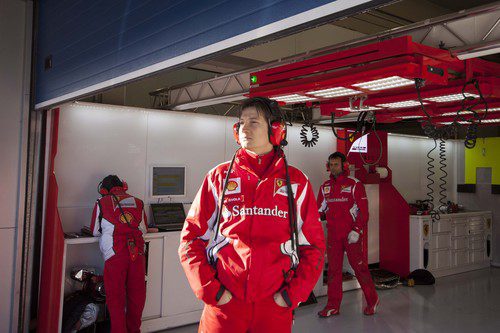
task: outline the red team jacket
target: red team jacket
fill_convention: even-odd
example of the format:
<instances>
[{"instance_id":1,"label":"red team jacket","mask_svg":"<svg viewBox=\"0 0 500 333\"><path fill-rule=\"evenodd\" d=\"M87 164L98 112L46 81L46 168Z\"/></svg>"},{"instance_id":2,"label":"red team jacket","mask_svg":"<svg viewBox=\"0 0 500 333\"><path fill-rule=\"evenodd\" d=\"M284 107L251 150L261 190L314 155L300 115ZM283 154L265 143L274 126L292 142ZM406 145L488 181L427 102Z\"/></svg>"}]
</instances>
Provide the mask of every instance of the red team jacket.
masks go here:
<instances>
[{"instance_id":1,"label":"red team jacket","mask_svg":"<svg viewBox=\"0 0 500 333\"><path fill-rule=\"evenodd\" d=\"M354 230L361 234L365 228L369 219L368 208L368 202L364 186L358 179L341 174L336 179L331 175L329 180L325 181L321 186L319 191L317 200L320 213L324 213L326 217L329 234L332 239L338 240L345 239L350 231Z\"/></svg>"},{"instance_id":2,"label":"red team jacket","mask_svg":"<svg viewBox=\"0 0 500 333\"><path fill-rule=\"evenodd\" d=\"M144 205L142 201L128 194L121 187L113 187L110 192L116 196L124 212L122 213L113 195L107 195L97 200L94 207L90 229L92 230L94 236L100 236L99 242L101 251L105 260L107 260L116 254L125 251L128 253L127 242L131 238L139 249L144 249L144 241L143 236L147 231L146 217L143 207Z\"/></svg>"},{"instance_id":3,"label":"red team jacket","mask_svg":"<svg viewBox=\"0 0 500 333\"><path fill-rule=\"evenodd\" d=\"M285 288L293 307L306 300L322 272L325 246L323 232L310 182L300 170L290 166L289 174L298 212L297 221L299 236L299 263L293 278L285 284L284 273L290 270L292 263L297 261L297 253L292 253L284 159L277 154L273 155L272 163L259 178L250 166L251 154L241 149L237 153L227 186L218 235L214 242L212 232L218 211L218 206L226 174L230 163L226 162L209 171L191 207L182 231L179 255L190 284L197 297L208 304L216 304L216 294L221 290L221 284L239 299L250 302L262 300ZM209 263L209 258L214 258L215 268Z\"/></svg>"}]
</instances>

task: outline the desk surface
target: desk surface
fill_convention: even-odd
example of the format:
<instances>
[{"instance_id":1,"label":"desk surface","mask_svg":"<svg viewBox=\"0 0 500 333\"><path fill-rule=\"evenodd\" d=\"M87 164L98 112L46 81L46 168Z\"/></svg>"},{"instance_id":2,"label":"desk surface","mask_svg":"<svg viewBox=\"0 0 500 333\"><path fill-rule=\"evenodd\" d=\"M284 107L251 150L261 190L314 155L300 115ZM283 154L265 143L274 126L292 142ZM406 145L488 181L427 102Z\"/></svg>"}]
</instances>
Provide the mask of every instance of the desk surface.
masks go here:
<instances>
[{"instance_id":1,"label":"desk surface","mask_svg":"<svg viewBox=\"0 0 500 333\"><path fill-rule=\"evenodd\" d=\"M78 238L66 238L65 240L65 244L82 244L93 243L97 243L99 239L99 237L80 237ZM182 231L170 231L168 232L161 232L149 233L145 234L144 238L147 240L150 239L162 238L168 235L174 234L178 234L180 238L180 232Z\"/></svg>"}]
</instances>

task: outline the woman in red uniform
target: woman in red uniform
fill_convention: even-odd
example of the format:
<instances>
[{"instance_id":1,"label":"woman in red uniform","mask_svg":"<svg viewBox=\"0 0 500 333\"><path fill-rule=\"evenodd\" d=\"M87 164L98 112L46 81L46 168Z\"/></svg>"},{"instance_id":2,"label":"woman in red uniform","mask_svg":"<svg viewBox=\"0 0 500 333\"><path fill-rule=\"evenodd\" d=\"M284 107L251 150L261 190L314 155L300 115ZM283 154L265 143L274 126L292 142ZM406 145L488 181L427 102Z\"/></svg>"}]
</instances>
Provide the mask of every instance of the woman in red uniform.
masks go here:
<instances>
[{"instance_id":1,"label":"woman in red uniform","mask_svg":"<svg viewBox=\"0 0 500 333\"><path fill-rule=\"evenodd\" d=\"M179 253L181 262L191 286L197 297L206 304L200 321L199 332L221 333L256 332L290 332L292 325L292 310L308 298L322 271L324 251L324 236L310 182L300 170L287 165L281 146L286 143L284 139L286 128L277 105L268 99L254 98L243 102L239 121L235 126L235 137L241 147L236 153L232 161L220 164L207 174L190 210L182 232ZM287 195L293 191L293 199Z\"/></svg>"}]
</instances>

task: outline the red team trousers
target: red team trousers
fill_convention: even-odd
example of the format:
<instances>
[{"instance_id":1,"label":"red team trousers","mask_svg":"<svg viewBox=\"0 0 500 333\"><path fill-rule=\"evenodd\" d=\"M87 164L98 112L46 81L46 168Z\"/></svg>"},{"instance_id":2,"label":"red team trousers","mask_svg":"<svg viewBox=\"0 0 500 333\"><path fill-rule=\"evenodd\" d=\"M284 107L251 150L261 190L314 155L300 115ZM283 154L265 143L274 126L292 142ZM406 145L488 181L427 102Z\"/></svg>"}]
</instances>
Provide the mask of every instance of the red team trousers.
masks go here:
<instances>
[{"instance_id":1,"label":"red team trousers","mask_svg":"<svg viewBox=\"0 0 500 333\"><path fill-rule=\"evenodd\" d=\"M206 304L201 318L198 333L290 333L292 329L292 309L289 307L282 307L275 303L273 295L256 302L245 302L234 297L227 303L219 306Z\"/></svg>"},{"instance_id":2,"label":"red team trousers","mask_svg":"<svg viewBox=\"0 0 500 333\"><path fill-rule=\"evenodd\" d=\"M104 271L104 280L106 296L106 302L111 320L111 329L112 333L133 332L140 332L142 314L145 303L146 296L145 273L145 255L138 255L135 261L132 261L128 251L122 251L122 253L117 253L105 262Z\"/></svg>"},{"instance_id":3,"label":"red team trousers","mask_svg":"<svg viewBox=\"0 0 500 333\"><path fill-rule=\"evenodd\" d=\"M349 245L347 239L343 239L339 240L328 237L327 247L328 267L328 306L339 310L342 299L343 292L342 285L342 273L344 254L344 250L347 254L348 260L352 268L365 296L368 305L374 305L378 298L373 282L362 252L363 236L361 236L357 242ZM328 235L332 234L329 231Z\"/></svg>"}]
</instances>

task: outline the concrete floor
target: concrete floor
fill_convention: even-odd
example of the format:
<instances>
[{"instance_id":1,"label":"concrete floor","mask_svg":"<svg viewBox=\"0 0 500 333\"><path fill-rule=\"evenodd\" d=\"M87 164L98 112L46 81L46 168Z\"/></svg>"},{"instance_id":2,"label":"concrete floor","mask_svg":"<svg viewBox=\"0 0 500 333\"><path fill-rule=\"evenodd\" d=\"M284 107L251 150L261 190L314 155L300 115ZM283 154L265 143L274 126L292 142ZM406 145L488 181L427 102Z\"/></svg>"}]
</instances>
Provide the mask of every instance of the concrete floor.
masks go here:
<instances>
[{"instance_id":1,"label":"concrete floor","mask_svg":"<svg viewBox=\"0 0 500 333\"><path fill-rule=\"evenodd\" d=\"M378 315L370 317L362 315L363 297L361 290L345 292L340 315L326 319L319 319L316 314L326 304L326 297L319 298L318 303L299 308L296 312L295 323L293 329L293 333L348 332L368 332L372 333L405 332L437 332L441 333L452 332L479 332L483 333L492 332L500 333L500 268L494 268L480 270L439 278L434 286L418 286L411 288L400 286L396 289L379 291L381 302ZM197 324L161 331L165 333L197 333Z\"/></svg>"}]
</instances>

